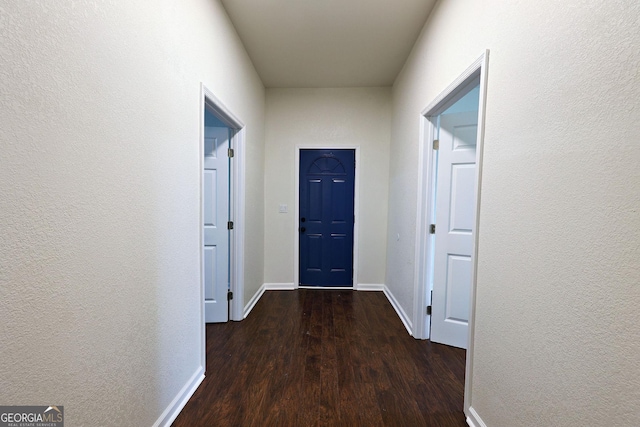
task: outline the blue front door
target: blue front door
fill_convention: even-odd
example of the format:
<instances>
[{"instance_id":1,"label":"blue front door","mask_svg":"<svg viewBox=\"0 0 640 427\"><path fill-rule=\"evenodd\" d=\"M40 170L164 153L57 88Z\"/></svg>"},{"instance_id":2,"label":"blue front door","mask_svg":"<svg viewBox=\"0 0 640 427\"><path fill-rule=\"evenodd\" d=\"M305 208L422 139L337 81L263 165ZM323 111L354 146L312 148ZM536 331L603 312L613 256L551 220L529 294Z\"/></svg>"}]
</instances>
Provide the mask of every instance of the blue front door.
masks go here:
<instances>
[{"instance_id":1,"label":"blue front door","mask_svg":"<svg viewBox=\"0 0 640 427\"><path fill-rule=\"evenodd\" d=\"M305 149L300 151L300 184L299 195L300 205L299 210L300 286L353 287L353 250L354 202L355 150L349 149L325 150Z\"/></svg>"}]
</instances>

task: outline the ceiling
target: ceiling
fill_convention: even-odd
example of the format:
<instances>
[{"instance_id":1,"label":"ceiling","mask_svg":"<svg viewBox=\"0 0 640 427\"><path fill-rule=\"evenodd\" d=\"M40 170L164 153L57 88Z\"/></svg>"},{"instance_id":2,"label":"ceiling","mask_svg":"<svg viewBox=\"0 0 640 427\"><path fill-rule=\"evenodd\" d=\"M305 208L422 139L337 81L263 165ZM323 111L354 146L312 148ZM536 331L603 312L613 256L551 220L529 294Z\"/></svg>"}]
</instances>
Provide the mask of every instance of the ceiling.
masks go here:
<instances>
[{"instance_id":1,"label":"ceiling","mask_svg":"<svg viewBox=\"0 0 640 427\"><path fill-rule=\"evenodd\" d=\"M263 82L266 87L346 87L391 86L407 58L436 0L221 0Z\"/></svg>"}]
</instances>

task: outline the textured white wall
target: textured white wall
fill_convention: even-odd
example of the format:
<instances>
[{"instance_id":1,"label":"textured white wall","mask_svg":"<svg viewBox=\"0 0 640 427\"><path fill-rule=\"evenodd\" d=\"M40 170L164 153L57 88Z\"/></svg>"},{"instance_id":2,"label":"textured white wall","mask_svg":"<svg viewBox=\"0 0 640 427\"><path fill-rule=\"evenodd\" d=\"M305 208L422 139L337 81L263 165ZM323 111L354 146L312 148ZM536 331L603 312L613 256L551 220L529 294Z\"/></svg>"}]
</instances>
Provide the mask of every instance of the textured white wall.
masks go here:
<instances>
[{"instance_id":1,"label":"textured white wall","mask_svg":"<svg viewBox=\"0 0 640 427\"><path fill-rule=\"evenodd\" d=\"M393 89L393 149L390 170L389 237L415 229L415 215L419 112L488 47L490 53L482 198L480 214L476 325L471 404L488 427L521 426L640 425L640 272L638 260L640 256L640 126L640 5L636 0L613 1L523 2L442 0L437 5ZM388 239L387 284L406 310L411 311L414 241Z\"/></svg>"},{"instance_id":2,"label":"textured white wall","mask_svg":"<svg viewBox=\"0 0 640 427\"><path fill-rule=\"evenodd\" d=\"M1 20L0 121L0 402L14 405L58 403L65 406L66 425L151 426L200 366L201 344L199 262L199 174L200 82L204 82L247 126L247 233L260 243L247 251L247 265L258 269L246 272L248 294L262 284L262 206L264 89L218 1L205 0L104 2L95 0L67 2L0 0Z\"/></svg>"},{"instance_id":3,"label":"textured white wall","mask_svg":"<svg viewBox=\"0 0 640 427\"><path fill-rule=\"evenodd\" d=\"M390 88L343 88L337 89L267 89L266 105L265 204L265 283L294 283L294 241L297 237L295 211L295 166L296 146L360 146L360 162L357 166L360 171L360 215L356 220L359 224L358 284L384 284L385 273L388 181L388 167L390 132ZM288 204L289 213L283 215L277 211L280 203Z\"/></svg>"}]
</instances>

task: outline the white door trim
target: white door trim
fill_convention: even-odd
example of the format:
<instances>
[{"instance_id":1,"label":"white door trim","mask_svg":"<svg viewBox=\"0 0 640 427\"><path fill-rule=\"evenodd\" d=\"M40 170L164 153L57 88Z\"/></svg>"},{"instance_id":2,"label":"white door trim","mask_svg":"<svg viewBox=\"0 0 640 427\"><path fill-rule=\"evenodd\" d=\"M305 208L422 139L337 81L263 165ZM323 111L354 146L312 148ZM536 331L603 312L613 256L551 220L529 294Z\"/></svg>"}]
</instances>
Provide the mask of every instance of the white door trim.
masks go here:
<instances>
[{"instance_id":1,"label":"white door trim","mask_svg":"<svg viewBox=\"0 0 640 427\"><path fill-rule=\"evenodd\" d=\"M472 281L470 299L469 328L469 340L467 349L464 402L465 414L469 411L471 400L470 394L472 381L476 291L478 234L479 227L483 147L489 50L488 49L422 111L420 128L421 142L419 147L418 208L416 236L416 265L414 289L414 337L420 339L429 338L429 319L424 308L431 303L428 282L433 266L430 262L433 242L428 230L433 214L433 187L434 177L432 141L436 128L430 118L439 115L457 100L462 89L474 79L480 78L476 160L476 179L475 186L476 204L475 227L473 232L472 267Z\"/></svg>"},{"instance_id":2,"label":"white door trim","mask_svg":"<svg viewBox=\"0 0 640 427\"><path fill-rule=\"evenodd\" d=\"M234 296L230 306L230 319L234 321L241 321L244 317L244 241L245 219L245 187L244 183L245 147L245 126L205 85L201 83L200 118L200 186L200 223L203 223L204 211L203 198L204 184L203 180L204 148L204 113L205 105L210 107L218 118L231 129L230 145L234 150L234 159L231 163L231 181L230 188L231 198L230 203L231 219L234 223L234 228L231 233L230 242L230 289ZM202 262L202 256L204 236L201 230L200 241L200 260L201 268L200 273L201 291L202 329L203 351L206 352L204 318L204 266Z\"/></svg>"},{"instance_id":3,"label":"white door trim","mask_svg":"<svg viewBox=\"0 0 640 427\"><path fill-rule=\"evenodd\" d=\"M354 214L355 218L353 234L353 290L357 290L358 278L358 258L359 202L359 194L360 146L330 146L319 144L307 144L305 145L296 145L295 150L295 159L294 186L295 190L294 215L294 269L293 273L294 281L294 289L299 289L299 220L300 216L299 211L299 194L300 154L301 149L337 149L355 150L355 157L356 165L354 177ZM340 288L344 290L349 288Z\"/></svg>"}]
</instances>

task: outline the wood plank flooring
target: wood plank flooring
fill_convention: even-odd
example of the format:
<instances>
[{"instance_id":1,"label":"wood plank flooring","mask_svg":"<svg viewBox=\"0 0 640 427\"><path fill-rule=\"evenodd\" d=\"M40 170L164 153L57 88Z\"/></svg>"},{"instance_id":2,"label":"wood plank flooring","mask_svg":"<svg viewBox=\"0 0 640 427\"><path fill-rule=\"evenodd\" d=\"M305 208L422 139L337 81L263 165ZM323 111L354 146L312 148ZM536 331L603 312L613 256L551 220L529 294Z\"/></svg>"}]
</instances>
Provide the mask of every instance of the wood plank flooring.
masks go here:
<instances>
[{"instance_id":1,"label":"wood plank flooring","mask_svg":"<svg viewBox=\"0 0 640 427\"><path fill-rule=\"evenodd\" d=\"M267 291L245 321L207 325L207 365L206 378L174 423L174 427L199 426L403 426L466 427L463 406L465 351L411 338L383 293L303 289L294 291Z\"/></svg>"}]
</instances>

